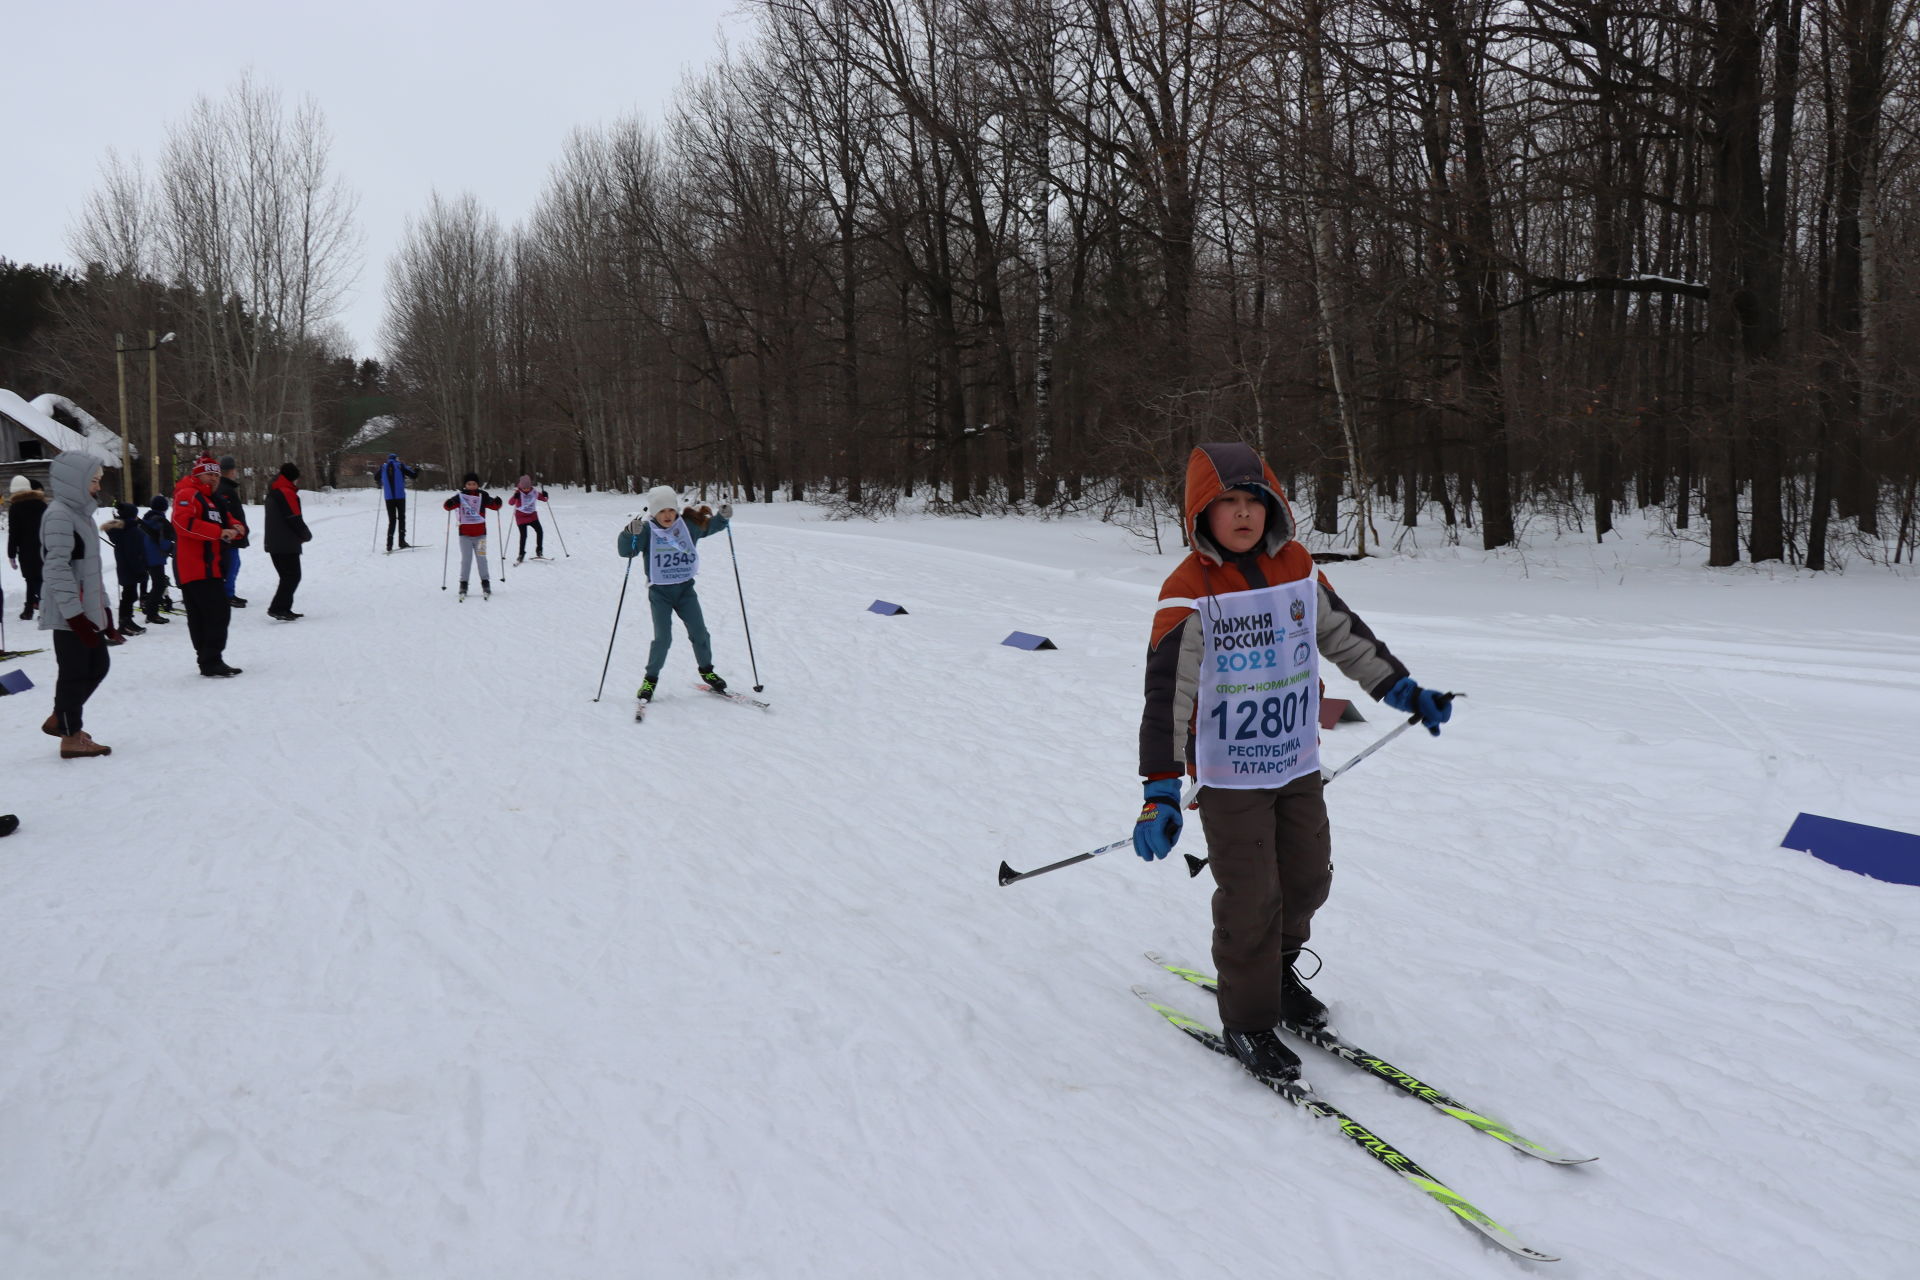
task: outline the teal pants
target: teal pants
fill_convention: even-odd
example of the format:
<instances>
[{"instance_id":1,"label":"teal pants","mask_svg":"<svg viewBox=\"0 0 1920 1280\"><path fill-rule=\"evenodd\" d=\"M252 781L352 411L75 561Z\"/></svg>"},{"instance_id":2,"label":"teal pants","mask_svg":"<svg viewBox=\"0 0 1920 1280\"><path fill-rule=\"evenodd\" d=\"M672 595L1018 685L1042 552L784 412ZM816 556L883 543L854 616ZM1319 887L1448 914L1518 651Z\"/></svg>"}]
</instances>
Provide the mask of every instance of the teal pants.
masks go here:
<instances>
[{"instance_id":1,"label":"teal pants","mask_svg":"<svg viewBox=\"0 0 1920 1280\"><path fill-rule=\"evenodd\" d=\"M697 665L704 670L712 665L711 638L705 623L693 580L669 586L649 586L648 595L654 631L645 673L647 680L657 680L672 643L672 618L677 613L686 628L695 653Z\"/></svg>"}]
</instances>

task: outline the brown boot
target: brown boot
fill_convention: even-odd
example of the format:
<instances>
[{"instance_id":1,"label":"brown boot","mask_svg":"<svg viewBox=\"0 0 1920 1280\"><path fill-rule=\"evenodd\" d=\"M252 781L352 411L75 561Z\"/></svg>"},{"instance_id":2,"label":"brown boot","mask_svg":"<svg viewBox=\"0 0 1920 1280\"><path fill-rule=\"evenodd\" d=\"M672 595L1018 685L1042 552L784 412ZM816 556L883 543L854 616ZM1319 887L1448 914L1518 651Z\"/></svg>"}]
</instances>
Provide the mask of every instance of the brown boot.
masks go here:
<instances>
[{"instance_id":1,"label":"brown boot","mask_svg":"<svg viewBox=\"0 0 1920 1280\"><path fill-rule=\"evenodd\" d=\"M111 755L111 748L93 741L87 733L83 731L61 738L60 753L63 759L84 758Z\"/></svg>"},{"instance_id":2,"label":"brown boot","mask_svg":"<svg viewBox=\"0 0 1920 1280\"><path fill-rule=\"evenodd\" d=\"M49 716L42 726L42 732L50 736L64 737L59 727L57 713Z\"/></svg>"}]
</instances>

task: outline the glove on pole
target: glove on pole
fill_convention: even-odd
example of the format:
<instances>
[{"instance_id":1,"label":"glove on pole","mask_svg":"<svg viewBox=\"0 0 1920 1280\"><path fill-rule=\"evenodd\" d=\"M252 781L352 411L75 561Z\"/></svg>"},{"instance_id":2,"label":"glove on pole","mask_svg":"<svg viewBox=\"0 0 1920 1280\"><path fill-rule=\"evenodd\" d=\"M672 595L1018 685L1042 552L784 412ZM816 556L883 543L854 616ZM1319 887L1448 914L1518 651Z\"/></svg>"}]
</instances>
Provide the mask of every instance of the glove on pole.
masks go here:
<instances>
[{"instance_id":1,"label":"glove on pole","mask_svg":"<svg viewBox=\"0 0 1920 1280\"><path fill-rule=\"evenodd\" d=\"M1119 849L1135 847L1135 838L1130 837L1033 870L1024 872L1016 871L1003 861L998 871L998 883L1003 887L1016 882L1090 860ZM1165 785L1174 788L1173 794L1181 810L1191 803L1198 790L1198 784L1193 785L1182 799L1178 789L1178 783L1173 780L1163 780Z\"/></svg>"},{"instance_id":2,"label":"glove on pole","mask_svg":"<svg viewBox=\"0 0 1920 1280\"><path fill-rule=\"evenodd\" d=\"M1412 727L1423 722L1420 713L1414 712L1409 719L1376 740L1341 766L1331 771L1322 770L1323 781L1328 784L1376 752ZM1444 712L1442 720L1450 717L1450 704L1453 699L1467 696L1463 693L1432 693L1422 690L1437 701ZM1196 876L1208 864L1208 860L1186 855L1190 876ZM1439 730L1433 729L1436 737ZM1391 691L1386 700L1391 699Z\"/></svg>"}]
</instances>

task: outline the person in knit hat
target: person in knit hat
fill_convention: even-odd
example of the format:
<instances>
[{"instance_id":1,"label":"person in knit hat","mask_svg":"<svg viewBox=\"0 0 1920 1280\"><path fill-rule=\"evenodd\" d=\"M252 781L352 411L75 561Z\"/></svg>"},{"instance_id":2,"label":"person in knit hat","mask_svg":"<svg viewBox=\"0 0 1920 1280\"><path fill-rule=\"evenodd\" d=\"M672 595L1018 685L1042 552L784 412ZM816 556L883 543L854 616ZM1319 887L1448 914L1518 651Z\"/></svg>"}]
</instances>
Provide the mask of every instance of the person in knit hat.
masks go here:
<instances>
[{"instance_id":1,"label":"person in knit hat","mask_svg":"<svg viewBox=\"0 0 1920 1280\"><path fill-rule=\"evenodd\" d=\"M302 576L302 547L313 537L303 517L297 482L301 473L296 464L289 462L282 465L269 490L265 505L264 544L278 575L278 587L268 609L268 616L281 621L296 621L304 615L292 611L293 598Z\"/></svg>"},{"instance_id":2,"label":"person in knit hat","mask_svg":"<svg viewBox=\"0 0 1920 1280\"><path fill-rule=\"evenodd\" d=\"M538 513L538 503L549 500L546 491L537 489L532 478L524 474L519 477L516 487L509 493L507 501L512 507L518 532L518 555L515 564L525 561L527 536L530 528L536 536L535 559L544 559L544 531Z\"/></svg>"},{"instance_id":3,"label":"person in knit hat","mask_svg":"<svg viewBox=\"0 0 1920 1280\"><path fill-rule=\"evenodd\" d=\"M223 509L214 496L221 468L211 455L202 454L175 488L172 510L172 522L176 540L175 562L200 673L207 677L235 677L243 670L226 663L224 656L231 616L223 553L226 546L243 535L241 527Z\"/></svg>"},{"instance_id":4,"label":"person in knit hat","mask_svg":"<svg viewBox=\"0 0 1920 1280\"><path fill-rule=\"evenodd\" d=\"M461 548L461 562L458 599L463 602L468 592L470 570L474 559L478 559L483 598L490 599L491 587L486 550L487 527L486 511L501 509L503 500L483 491L478 473L469 472L464 476L463 487L443 503L444 510L459 512L458 525Z\"/></svg>"},{"instance_id":5,"label":"person in knit hat","mask_svg":"<svg viewBox=\"0 0 1920 1280\"><path fill-rule=\"evenodd\" d=\"M10 565L20 572L25 580L26 594L20 620L30 620L39 604L42 584L42 560L39 537L40 525L46 510L45 496L23 475L14 475L9 485L7 554Z\"/></svg>"},{"instance_id":6,"label":"person in knit hat","mask_svg":"<svg viewBox=\"0 0 1920 1280\"><path fill-rule=\"evenodd\" d=\"M656 486L645 495L646 516L634 518L619 537L618 550L623 557L646 557L648 597L654 632L644 677L636 695L643 703L651 700L672 641L672 619L677 613L687 630L703 683L717 692L726 691L726 681L713 671L711 637L705 625L694 581L698 571L697 541L727 528L733 509L724 502L716 515L708 506L682 510L679 496L671 487Z\"/></svg>"}]
</instances>

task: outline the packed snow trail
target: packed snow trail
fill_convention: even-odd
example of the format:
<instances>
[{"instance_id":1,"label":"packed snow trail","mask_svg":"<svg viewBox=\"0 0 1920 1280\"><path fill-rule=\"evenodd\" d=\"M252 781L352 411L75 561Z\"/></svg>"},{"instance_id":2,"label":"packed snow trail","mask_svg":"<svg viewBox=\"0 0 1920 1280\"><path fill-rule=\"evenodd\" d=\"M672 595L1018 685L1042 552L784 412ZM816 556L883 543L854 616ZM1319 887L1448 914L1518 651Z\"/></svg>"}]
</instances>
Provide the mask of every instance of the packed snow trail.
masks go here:
<instances>
[{"instance_id":1,"label":"packed snow trail","mask_svg":"<svg viewBox=\"0 0 1920 1280\"><path fill-rule=\"evenodd\" d=\"M679 633L645 724L630 711L649 632L642 592L630 590L603 701L592 703L623 569L612 544L635 499L555 490L576 555L501 582L486 608L439 591L439 558L369 555L370 494L313 495L298 624L235 614L229 682L198 678L181 624L130 641L87 713L111 759L61 762L38 730L54 677L50 653L19 660L40 688L0 704L0 806L25 820L0 852L0 1274L12 1280L172 1277L860 1277L1511 1276L1520 1271L1267 1090L1180 1045L1127 994L1147 947L1205 960L1210 882L1119 854L1002 890L997 865L1036 866L1124 835L1133 813L1140 668L1155 587L1170 565L1092 522L928 520L832 524L805 507L742 505L735 535L768 703L753 715L694 689L691 649ZM1344 1035L1479 1099L1542 1141L1602 1158L1572 1171L1525 1160L1359 1072L1318 1071L1315 1084L1561 1261L1562 1277L1895 1277L1920 1257L1912 1194L1920 1129L1905 1077L1920 1048L1920 891L1871 882L1775 846L1797 809L1920 830L1910 727L1920 719L1920 582L1863 566L1842 577L1698 570L1652 542L1330 566L1337 587L1423 679L1472 693L1440 741L1408 734L1330 792L1337 876L1312 944L1329 962L1316 984ZM721 673L750 687L728 557L706 554L700 584ZM1058 653L1000 647L1015 628L1052 636ZM268 594L266 559L247 559L241 594ZM1330 733L1340 758L1379 729ZM905 618L863 612L875 596L905 603Z\"/></svg>"}]
</instances>

